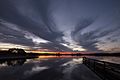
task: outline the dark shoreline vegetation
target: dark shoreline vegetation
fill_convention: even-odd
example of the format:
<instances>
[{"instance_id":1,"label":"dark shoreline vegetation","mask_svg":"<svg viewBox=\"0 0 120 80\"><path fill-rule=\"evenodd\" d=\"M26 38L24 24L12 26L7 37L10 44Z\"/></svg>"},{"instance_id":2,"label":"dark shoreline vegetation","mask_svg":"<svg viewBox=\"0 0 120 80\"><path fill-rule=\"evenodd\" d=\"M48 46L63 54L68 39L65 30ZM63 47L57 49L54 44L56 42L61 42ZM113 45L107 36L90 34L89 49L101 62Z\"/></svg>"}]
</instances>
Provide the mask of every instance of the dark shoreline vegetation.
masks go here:
<instances>
[{"instance_id":1,"label":"dark shoreline vegetation","mask_svg":"<svg viewBox=\"0 0 120 80\"><path fill-rule=\"evenodd\" d=\"M94 53L88 54L76 53L72 54L74 53L68 54L61 53L63 54L61 54L57 52L55 53L26 53L23 49L19 49L13 48L14 49L10 49L7 51L0 51L0 62L1 64L7 62L8 65L12 65L13 64L14 66L14 62L16 64L22 64L20 65L25 64L23 63L27 60L25 59L30 59L39 58L39 56L53 56L60 57L65 56L69 56L73 57L71 56L75 57L75 56L79 57L79 55L82 59L82 57L91 56L97 57L100 56L104 57L104 56L108 57L106 56L110 57L108 56L113 57L120 57L120 53Z\"/></svg>"},{"instance_id":2,"label":"dark shoreline vegetation","mask_svg":"<svg viewBox=\"0 0 120 80\"><path fill-rule=\"evenodd\" d=\"M63 54L65 53L60 54L59 52L53 53L27 53L23 50L22 52L17 52L19 53L12 52L8 50L9 51L0 51L0 59L7 57L11 57L12 59L12 57L17 58L18 57L19 58L23 58L21 57L26 58L24 57L29 58L37 58L39 56L111 56L120 57L120 53L95 53L83 54L79 52L80 53L74 53L74 55L71 51L71 54ZM22 49L21 48L21 50L22 50Z\"/></svg>"}]
</instances>

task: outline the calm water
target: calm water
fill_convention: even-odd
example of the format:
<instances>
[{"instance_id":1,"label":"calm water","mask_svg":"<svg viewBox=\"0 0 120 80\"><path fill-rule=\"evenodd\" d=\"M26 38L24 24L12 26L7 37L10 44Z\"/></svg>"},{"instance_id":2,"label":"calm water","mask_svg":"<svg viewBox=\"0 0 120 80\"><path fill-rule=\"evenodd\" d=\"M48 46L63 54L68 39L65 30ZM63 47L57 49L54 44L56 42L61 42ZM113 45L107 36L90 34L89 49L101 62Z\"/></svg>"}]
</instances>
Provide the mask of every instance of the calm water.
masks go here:
<instances>
[{"instance_id":1,"label":"calm water","mask_svg":"<svg viewBox=\"0 0 120 80\"><path fill-rule=\"evenodd\" d=\"M89 58L91 58L96 59L102 61L107 61L108 62L120 64L120 57L116 57L106 56L103 57L102 55L101 57L99 56L100 57L93 56Z\"/></svg>"},{"instance_id":2,"label":"calm water","mask_svg":"<svg viewBox=\"0 0 120 80\"><path fill-rule=\"evenodd\" d=\"M78 75L80 68L79 66L82 66L82 58L80 57L63 56L61 57L53 56L55 57L51 56L48 57L44 56L40 56L39 58L35 59L26 59L11 61L10 60L6 61L1 61L0 68L0 80L89 80L89 75L88 78L83 75ZM89 57L91 58L98 59L103 61L107 61L115 63L120 63L120 58L118 57Z\"/></svg>"}]
</instances>

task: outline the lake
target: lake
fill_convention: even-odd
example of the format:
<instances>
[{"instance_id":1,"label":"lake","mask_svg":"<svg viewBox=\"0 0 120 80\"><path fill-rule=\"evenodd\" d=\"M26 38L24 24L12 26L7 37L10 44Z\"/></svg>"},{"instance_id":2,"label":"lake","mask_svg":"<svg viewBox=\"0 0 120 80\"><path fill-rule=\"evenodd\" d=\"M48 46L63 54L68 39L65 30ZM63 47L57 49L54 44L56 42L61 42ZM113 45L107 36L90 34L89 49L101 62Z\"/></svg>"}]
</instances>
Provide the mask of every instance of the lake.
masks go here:
<instances>
[{"instance_id":1,"label":"lake","mask_svg":"<svg viewBox=\"0 0 120 80\"><path fill-rule=\"evenodd\" d=\"M90 78L92 78L96 80L101 80L96 76L92 76L93 73L89 71L91 75L91 76L87 74L86 73L86 72L83 66L82 61L82 57L84 56L39 56L39 58L29 59L15 60L1 61L0 68L0 80L90 80ZM98 57L90 56L90 58L97 59L99 60L106 61L114 63L119 63L120 65L120 58L118 57ZM80 71L81 69L85 71ZM84 74L86 75L82 75L82 74ZM80 73L81 75L80 77ZM86 77L87 76L89 77Z\"/></svg>"}]
</instances>

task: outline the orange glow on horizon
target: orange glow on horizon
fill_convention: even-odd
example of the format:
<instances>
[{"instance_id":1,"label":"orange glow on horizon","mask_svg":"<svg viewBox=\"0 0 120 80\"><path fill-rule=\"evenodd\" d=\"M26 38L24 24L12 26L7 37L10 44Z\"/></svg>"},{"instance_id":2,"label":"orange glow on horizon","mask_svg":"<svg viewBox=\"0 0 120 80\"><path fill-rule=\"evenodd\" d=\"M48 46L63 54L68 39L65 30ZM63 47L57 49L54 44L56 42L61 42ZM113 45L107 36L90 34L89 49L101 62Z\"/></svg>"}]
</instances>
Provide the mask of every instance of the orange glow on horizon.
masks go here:
<instances>
[{"instance_id":1,"label":"orange glow on horizon","mask_svg":"<svg viewBox=\"0 0 120 80\"><path fill-rule=\"evenodd\" d=\"M52 54L90 54L94 52L58 52L60 51L56 52L49 51L39 50L32 50L29 52L35 53L39 53Z\"/></svg>"}]
</instances>

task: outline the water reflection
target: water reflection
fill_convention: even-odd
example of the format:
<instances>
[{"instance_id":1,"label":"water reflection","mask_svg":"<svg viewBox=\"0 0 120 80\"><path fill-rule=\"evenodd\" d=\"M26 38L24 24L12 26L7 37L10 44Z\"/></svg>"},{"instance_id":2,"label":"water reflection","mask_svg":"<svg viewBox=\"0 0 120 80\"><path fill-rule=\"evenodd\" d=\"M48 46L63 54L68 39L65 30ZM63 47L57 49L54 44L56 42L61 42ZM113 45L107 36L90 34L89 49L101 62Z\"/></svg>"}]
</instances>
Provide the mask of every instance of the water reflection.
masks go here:
<instances>
[{"instance_id":1,"label":"water reflection","mask_svg":"<svg viewBox=\"0 0 120 80\"><path fill-rule=\"evenodd\" d=\"M62 56L39 56L38 58L42 59L55 58L80 58L85 56L76 56L66 55L68 56L64 55L60 55Z\"/></svg>"},{"instance_id":2,"label":"water reflection","mask_svg":"<svg viewBox=\"0 0 120 80\"><path fill-rule=\"evenodd\" d=\"M9 60L0 60L0 64L6 64L10 66L0 66L0 80L100 80L96 78L97 77L93 75L92 76L93 72L90 72L88 68L85 67L82 63L82 58L80 58L84 56L40 56L39 58L31 59L25 59ZM23 65L21 66L15 66L17 65ZM92 59L92 56L91 57Z\"/></svg>"},{"instance_id":3,"label":"water reflection","mask_svg":"<svg viewBox=\"0 0 120 80\"><path fill-rule=\"evenodd\" d=\"M120 64L120 57L118 56L119 57L109 56L86 56L89 58L96 59L102 61L106 61L107 62Z\"/></svg>"},{"instance_id":4,"label":"water reflection","mask_svg":"<svg viewBox=\"0 0 120 80\"><path fill-rule=\"evenodd\" d=\"M10 66L23 65L25 63L26 59L18 59L14 60L0 60L0 64L8 64L6 65Z\"/></svg>"}]
</instances>

